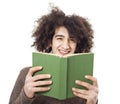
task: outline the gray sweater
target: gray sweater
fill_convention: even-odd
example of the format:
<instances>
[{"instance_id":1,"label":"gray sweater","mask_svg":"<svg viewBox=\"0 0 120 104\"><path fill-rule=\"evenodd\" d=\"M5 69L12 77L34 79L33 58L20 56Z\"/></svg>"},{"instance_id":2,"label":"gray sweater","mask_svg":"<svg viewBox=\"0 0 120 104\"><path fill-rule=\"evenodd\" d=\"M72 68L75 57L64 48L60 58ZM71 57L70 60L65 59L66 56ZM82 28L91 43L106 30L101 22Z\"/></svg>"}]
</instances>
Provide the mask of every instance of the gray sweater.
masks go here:
<instances>
[{"instance_id":1,"label":"gray sweater","mask_svg":"<svg viewBox=\"0 0 120 104\"><path fill-rule=\"evenodd\" d=\"M24 92L23 87L25 82L25 78L28 72L30 67L25 67L27 68L22 69L17 79L11 95L10 97L9 104L86 104L86 100L81 98L75 97L63 100L60 100L53 98L41 95L35 95L35 97L31 98L31 99L26 96Z\"/></svg>"}]
</instances>

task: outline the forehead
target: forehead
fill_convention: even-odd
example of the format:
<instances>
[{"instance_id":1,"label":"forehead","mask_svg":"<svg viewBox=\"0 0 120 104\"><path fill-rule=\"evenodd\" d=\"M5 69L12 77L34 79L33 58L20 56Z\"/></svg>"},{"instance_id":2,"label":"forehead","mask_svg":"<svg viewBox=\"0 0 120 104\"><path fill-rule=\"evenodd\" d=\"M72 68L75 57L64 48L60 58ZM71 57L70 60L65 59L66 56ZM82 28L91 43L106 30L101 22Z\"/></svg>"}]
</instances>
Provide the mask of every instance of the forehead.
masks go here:
<instances>
[{"instance_id":1,"label":"forehead","mask_svg":"<svg viewBox=\"0 0 120 104\"><path fill-rule=\"evenodd\" d=\"M53 35L58 36L66 36L71 38L75 38L75 35L70 33L66 27L62 26L59 27L55 29L55 34Z\"/></svg>"}]
</instances>

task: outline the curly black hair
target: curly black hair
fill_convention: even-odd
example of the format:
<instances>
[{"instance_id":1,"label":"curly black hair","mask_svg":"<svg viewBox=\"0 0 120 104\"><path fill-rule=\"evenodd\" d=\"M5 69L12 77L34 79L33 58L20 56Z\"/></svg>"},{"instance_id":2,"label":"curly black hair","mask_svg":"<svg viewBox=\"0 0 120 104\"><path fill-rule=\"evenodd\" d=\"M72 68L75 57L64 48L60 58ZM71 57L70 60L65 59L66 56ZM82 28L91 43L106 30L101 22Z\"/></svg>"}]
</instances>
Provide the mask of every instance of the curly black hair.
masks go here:
<instances>
[{"instance_id":1,"label":"curly black hair","mask_svg":"<svg viewBox=\"0 0 120 104\"><path fill-rule=\"evenodd\" d=\"M72 37L76 39L77 43L77 45L75 53L90 52L90 51L93 46L93 29L91 28L91 24L89 23L87 18L84 18L78 15L73 14L71 15L65 15L65 13L57 7L52 7L51 11L47 15L43 15L42 17L37 20L37 24L38 24L33 32L32 38L33 36L35 39L32 45L33 46L39 51L42 52L48 52L48 53L52 50L50 46L54 34L57 27L64 26L68 30L70 37Z\"/></svg>"}]
</instances>

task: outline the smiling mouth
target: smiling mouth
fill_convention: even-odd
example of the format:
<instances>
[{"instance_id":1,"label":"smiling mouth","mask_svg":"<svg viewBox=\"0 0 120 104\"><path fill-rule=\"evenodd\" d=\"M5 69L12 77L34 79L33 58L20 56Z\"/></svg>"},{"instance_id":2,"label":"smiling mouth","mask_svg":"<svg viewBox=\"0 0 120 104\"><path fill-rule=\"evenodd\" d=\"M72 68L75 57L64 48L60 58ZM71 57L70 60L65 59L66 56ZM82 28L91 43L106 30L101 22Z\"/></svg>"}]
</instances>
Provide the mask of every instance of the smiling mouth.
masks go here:
<instances>
[{"instance_id":1,"label":"smiling mouth","mask_svg":"<svg viewBox=\"0 0 120 104\"><path fill-rule=\"evenodd\" d=\"M69 51L63 51L59 50L59 52L62 56L67 55L71 52Z\"/></svg>"}]
</instances>

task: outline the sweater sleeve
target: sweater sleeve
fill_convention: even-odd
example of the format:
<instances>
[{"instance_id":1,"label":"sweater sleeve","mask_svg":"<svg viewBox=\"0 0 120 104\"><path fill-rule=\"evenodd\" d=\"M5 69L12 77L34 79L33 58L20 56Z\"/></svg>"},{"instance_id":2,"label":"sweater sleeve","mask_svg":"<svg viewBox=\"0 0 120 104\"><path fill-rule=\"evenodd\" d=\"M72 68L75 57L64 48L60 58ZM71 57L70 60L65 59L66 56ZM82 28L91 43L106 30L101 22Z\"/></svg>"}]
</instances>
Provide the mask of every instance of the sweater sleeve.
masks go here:
<instances>
[{"instance_id":1,"label":"sweater sleeve","mask_svg":"<svg viewBox=\"0 0 120 104\"><path fill-rule=\"evenodd\" d=\"M25 69L21 70L19 75L17 79L14 87L10 97L9 104L32 104L30 103L34 100L29 98L25 95L23 88L25 81L26 74L28 73L29 68L23 68Z\"/></svg>"},{"instance_id":2,"label":"sweater sleeve","mask_svg":"<svg viewBox=\"0 0 120 104\"><path fill-rule=\"evenodd\" d=\"M84 99L77 97L71 97L73 98L69 98L64 100L64 104L86 104L86 99Z\"/></svg>"}]
</instances>

